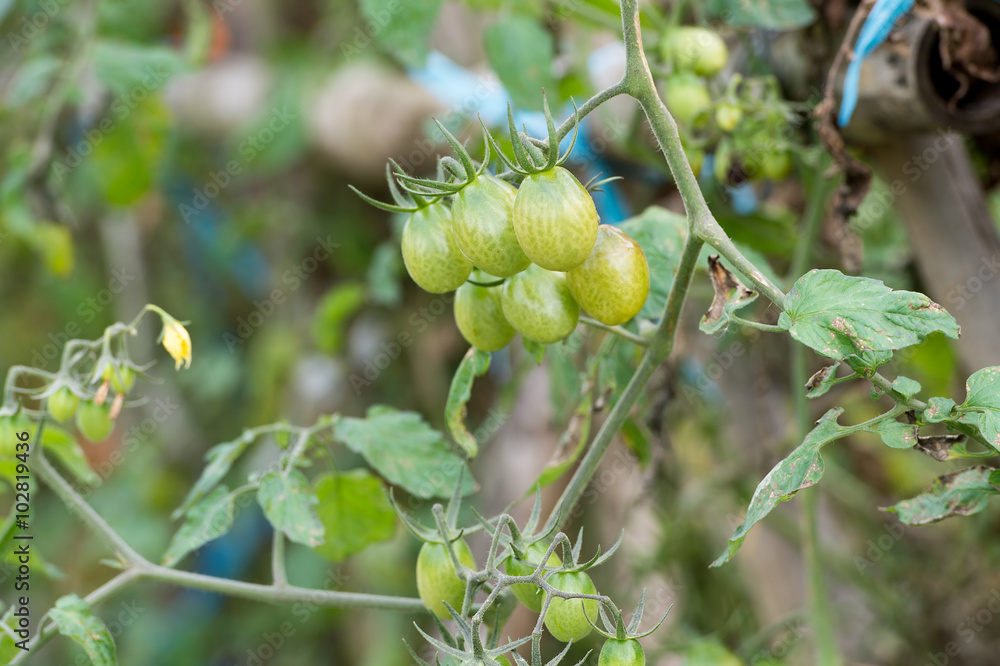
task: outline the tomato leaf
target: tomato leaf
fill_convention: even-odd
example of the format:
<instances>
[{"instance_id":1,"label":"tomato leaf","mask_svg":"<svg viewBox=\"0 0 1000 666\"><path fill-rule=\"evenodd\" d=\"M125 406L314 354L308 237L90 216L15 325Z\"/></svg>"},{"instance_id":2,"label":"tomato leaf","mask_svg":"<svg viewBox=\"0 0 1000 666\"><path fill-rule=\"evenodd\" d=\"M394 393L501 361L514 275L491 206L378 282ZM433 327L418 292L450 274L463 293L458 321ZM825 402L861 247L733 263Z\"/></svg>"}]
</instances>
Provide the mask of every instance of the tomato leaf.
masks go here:
<instances>
[{"instance_id":1,"label":"tomato leaf","mask_svg":"<svg viewBox=\"0 0 1000 666\"><path fill-rule=\"evenodd\" d=\"M380 480L365 470L355 470L342 474L326 474L315 480L314 489L319 502L318 514L325 531L325 542L314 549L332 562L340 561L376 542L391 539L395 533L395 513Z\"/></svg>"},{"instance_id":2,"label":"tomato leaf","mask_svg":"<svg viewBox=\"0 0 1000 666\"><path fill-rule=\"evenodd\" d=\"M454 439L463 449L470 458L474 458L478 453L478 445L476 440L466 427L465 420L467 413L467 403L471 394L471 388L475 378L486 373L490 364L490 355L471 346L462 361L452 380L446 405L445 414L448 429Z\"/></svg>"},{"instance_id":3,"label":"tomato leaf","mask_svg":"<svg viewBox=\"0 0 1000 666\"><path fill-rule=\"evenodd\" d=\"M542 110L542 89L552 94L558 90L552 70L554 51L552 36L537 21L525 16L515 15L499 20L487 29L485 36L485 48L490 64L506 88L514 105L525 109Z\"/></svg>"},{"instance_id":4,"label":"tomato leaf","mask_svg":"<svg viewBox=\"0 0 1000 666\"><path fill-rule=\"evenodd\" d=\"M708 259L709 272L714 292L714 299L708 311L703 317L699 325L701 331L710 335L714 334L728 326L737 310L741 309L753 303L759 297L756 292L748 288L730 271L723 266L717 255L711 255Z\"/></svg>"},{"instance_id":5,"label":"tomato leaf","mask_svg":"<svg viewBox=\"0 0 1000 666\"><path fill-rule=\"evenodd\" d=\"M476 488L464 460L454 453L442 434L431 428L417 413L398 411L390 407L376 405L369 409L365 418L343 417L335 427L335 436L352 450L364 456L370 466L388 481L421 498L450 497L463 470L463 493L468 494Z\"/></svg>"},{"instance_id":6,"label":"tomato leaf","mask_svg":"<svg viewBox=\"0 0 1000 666\"><path fill-rule=\"evenodd\" d=\"M233 441L221 443L209 449L205 455L207 464L198 480L191 489L183 503L178 509L173 512L172 518L176 519L185 513L210 491L221 481L230 470L232 465L254 440L253 434L248 431Z\"/></svg>"},{"instance_id":7,"label":"tomato leaf","mask_svg":"<svg viewBox=\"0 0 1000 666\"><path fill-rule=\"evenodd\" d=\"M876 427L869 431L879 435L884 444L892 448L901 449L907 449L913 447L918 441L917 434L918 428L914 425L906 424L892 419L888 419L879 423Z\"/></svg>"},{"instance_id":8,"label":"tomato leaf","mask_svg":"<svg viewBox=\"0 0 1000 666\"><path fill-rule=\"evenodd\" d=\"M59 633L70 638L83 648L93 666L117 666L118 662L114 640L103 621L94 616L88 603L73 593L59 599L53 609L49 611L49 617L54 623Z\"/></svg>"},{"instance_id":9,"label":"tomato leaf","mask_svg":"<svg viewBox=\"0 0 1000 666\"><path fill-rule=\"evenodd\" d=\"M778 324L790 332L794 338L824 356L838 360L869 351L891 351L919 343L931 332L940 331L952 338L958 338L959 328L953 317L923 294L906 291L894 291L875 279L846 276L835 270L812 270L797 281L786 298Z\"/></svg>"},{"instance_id":10,"label":"tomato leaf","mask_svg":"<svg viewBox=\"0 0 1000 666\"><path fill-rule=\"evenodd\" d=\"M815 10L807 0L757 0L753 3L742 0L713 0L709 6L710 11L722 18L730 25L742 27L753 27L777 30L789 30L802 27L813 23L817 17Z\"/></svg>"},{"instance_id":11,"label":"tomato leaf","mask_svg":"<svg viewBox=\"0 0 1000 666\"><path fill-rule=\"evenodd\" d=\"M953 399L941 397L932 397L927 402L928 406L923 413L924 420L929 423L935 423L950 420L954 411L956 404Z\"/></svg>"},{"instance_id":12,"label":"tomato leaf","mask_svg":"<svg viewBox=\"0 0 1000 666\"><path fill-rule=\"evenodd\" d=\"M819 450L825 445L845 435L848 429L837 424L837 418L844 409L836 408L826 412L815 427L795 450L775 466L759 484L751 500L745 520L730 538L727 550L710 566L717 567L729 561L739 549L751 528L766 516L781 502L786 501L799 491L817 484L824 473L824 463Z\"/></svg>"},{"instance_id":13,"label":"tomato leaf","mask_svg":"<svg viewBox=\"0 0 1000 666\"><path fill-rule=\"evenodd\" d=\"M295 468L286 472L274 471L266 473L261 479L257 498L265 516L275 529L281 531L291 540L314 548L323 543L324 528L317 514L316 507L318 500L304 475Z\"/></svg>"},{"instance_id":14,"label":"tomato leaf","mask_svg":"<svg viewBox=\"0 0 1000 666\"><path fill-rule=\"evenodd\" d=\"M995 366L982 369L970 376L966 384L967 392L966 400L957 408L963 413L973 413L978 414L978 427L983 437L992 444L995 449L1000 450L1000 366Z\"/></svg>"},{"instance_id":15,"label":"tomato leaf","mask_svg":"<svg viewBox=\"0 0 1000 666\"><path fill-rule=\"evenodd\" d=\"M234 523L234 496L225 485L220 485L188 511L184 523L174 535L163 558L163 565L170 566L184 558L187 554L196 550L203 545L228 533Z\"/></svg>"},{"instance_id":16,"label":"tomato leaf","mask_svg":"<svg viewBox=\"0 0 1000 666\"><path fill-rule=\"evenodd\" d=\"M1000 493L1000 487L992 482L991 476L997 472L993 467L977 466L962 471L942 476L935 480L930 490L909 500L905 500L883 510L896 514L900 521L909 525L924 525L957 515L970 515L980 512L986 505L990 496Z\"/></svg>"},{"instance_id":17,"label":"tomato leaf","mask_svg":"<svg viewBox=\"0 0 1000 666\"><path fill-rule=\"evenodd\" d=\"M429 51L429 37L434 28L443 0L422 0L418 3L405 0L361 0L361 12L373 32L377 29L376 37L381 44L404 64L415 67L423 66ZM348 61L352 60L354 55L367 45L367 35L358 27L342 50Z\"/></svg>"}]
</instances>

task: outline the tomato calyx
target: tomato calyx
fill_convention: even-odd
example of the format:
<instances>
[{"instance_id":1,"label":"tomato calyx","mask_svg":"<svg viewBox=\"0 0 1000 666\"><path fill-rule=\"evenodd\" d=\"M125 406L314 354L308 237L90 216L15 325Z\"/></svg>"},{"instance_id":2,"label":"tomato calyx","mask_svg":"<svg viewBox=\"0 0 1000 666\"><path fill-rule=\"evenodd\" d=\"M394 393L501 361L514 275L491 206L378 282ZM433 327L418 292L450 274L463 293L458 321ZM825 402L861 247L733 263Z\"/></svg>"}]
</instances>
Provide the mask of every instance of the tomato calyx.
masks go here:
<instances>
[{"instance_id":1,"label":"tomato calyx","mask_svg":"<svg viewBox=\"0 0 1000 666\"><path fill-rule=\"evenodd\" d=\"M487 147L491 146L502 163L514 174L525 177L538 173L549 171L564 164L572 152L579 134L579 123L574 121L573 134L566 152L560 153L560 139L547 101L547 97L543 90L543 113L546 121L547 137L544 141L535 140L523 132L517 130L511 105L508 101L508 127L513 153L513 158L505 154L496 140L483 124L483 128L487 141ZM574 103L575 112L573 118L577 119L578 111Z\"/></svg>"}]
</instances>

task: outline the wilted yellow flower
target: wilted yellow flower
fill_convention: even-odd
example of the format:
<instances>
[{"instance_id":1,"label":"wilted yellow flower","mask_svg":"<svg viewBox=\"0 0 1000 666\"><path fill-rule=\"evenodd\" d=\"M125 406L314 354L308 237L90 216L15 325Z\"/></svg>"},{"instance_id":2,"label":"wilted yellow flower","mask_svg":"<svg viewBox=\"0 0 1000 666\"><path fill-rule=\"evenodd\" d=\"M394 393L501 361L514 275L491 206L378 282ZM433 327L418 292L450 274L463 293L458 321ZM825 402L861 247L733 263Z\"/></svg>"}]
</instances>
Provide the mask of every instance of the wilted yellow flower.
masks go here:
<instances>
[{"instance_id":1,"label":"wilted yellow flower","mask_svg":"<svg viewBox=\"0 0 1000 666\"><path fill-rule=\"evenodd\" d=\"M172 319L164 321L164 329L162 339L162 344L169 354L174 358L176 363L175 369L180 369L181 363L184 362L186 368L190 367L192 354L192 349L191 340L188 331L178 321Z\"/></svg>"}]
</instances>

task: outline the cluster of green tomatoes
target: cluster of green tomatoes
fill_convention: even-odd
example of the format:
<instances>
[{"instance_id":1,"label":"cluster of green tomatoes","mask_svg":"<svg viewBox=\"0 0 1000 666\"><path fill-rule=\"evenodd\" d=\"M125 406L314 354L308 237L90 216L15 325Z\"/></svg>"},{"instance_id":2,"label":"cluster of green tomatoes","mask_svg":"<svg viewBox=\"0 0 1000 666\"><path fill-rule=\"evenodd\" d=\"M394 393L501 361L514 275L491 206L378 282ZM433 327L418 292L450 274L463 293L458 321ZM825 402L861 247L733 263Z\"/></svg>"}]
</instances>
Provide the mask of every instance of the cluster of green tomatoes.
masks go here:
<instances>
[{"instance_id":1,"label":"cluster of green tomatoes","mask_svg":"<svg viewBox=\"0 0 1000 666\"><path fill-rule=\"evenodd\" d=\"M440 618L451 619L448 607L462 608L467 584L458 576L444 543L425 542L418 556L416 575L419 596L426 606ZM563 642L578 642L590 634L598 617L598 600L587 599L552 597L543 624L553 637ZM620 639L608 636L599 656L599 666L645 666L644 650L635 638ZM527 545L521 558L511 554L502 562L506 574L513 576L531 576L549 551L548 544L540 540ZM569 593L597 595L597 590L590 576L582 571L552 573L546 581L556 589ZM540 613L546 601L544 592L533 583L511 584L513 595L526 607L536 613ZM461 538L451 543L459 562L470 569L476 569L474 557L467 543ZM547 568L557 569L563 565L562 559L553 551L545 564ZM511 665L505 656L491 663ZM486 666L479 663L470 662L470 666Z\"/></svg>"},{"instance_id":2,"label":"cluster of green tomatoes","mask_svg":"<svg viewBox=\"0 0 1000 666\"><path fill-rule=\"evenodd\" d=\"M572 147L560 158L556 129L546 106L550 137L547 145L518 132L509 114L514 157L508 158L485 129L487 157L477 168L463 146L442 126L438 124L460 159L441 158L438 181L408 177L401 169L387 170L396 205L386 204L357 193L380 208L409 214L401 237L402 255L407 271L417 285L430 293L456 292L454 302L455 321L466 340L481 351L492 352L507 346L517 332L534 343L549 344L564 339L576 329L582 310L604 325L620 325L641 311L649 291L649 268L642 248L630 237L615 226L601 225L590 191L569 171L562 166ZM509 170L495 177L486 171L491 144Z\"/></svg>"},{"instance_id":3,"label":"cluster of green tomatoes","mask_svg":"<svg viewBox=\"0 0 1000 666\"><path fill-rule=\"evenodd\" d=\"M745 79L739 74L732 75L724 87L716 80L729 59L727 45L716 32L703 27L679 26L666 32L660 44L661 60L668 73L662 86L668 108L679 124L686 155L696 176L700 174L706 151L714 153L714 175L718 181L725 184L741 179L781 181L789 175L792 165L789 141L783 136L792 115L774 77L754 77Z\"/></svg>"}]
</instances>

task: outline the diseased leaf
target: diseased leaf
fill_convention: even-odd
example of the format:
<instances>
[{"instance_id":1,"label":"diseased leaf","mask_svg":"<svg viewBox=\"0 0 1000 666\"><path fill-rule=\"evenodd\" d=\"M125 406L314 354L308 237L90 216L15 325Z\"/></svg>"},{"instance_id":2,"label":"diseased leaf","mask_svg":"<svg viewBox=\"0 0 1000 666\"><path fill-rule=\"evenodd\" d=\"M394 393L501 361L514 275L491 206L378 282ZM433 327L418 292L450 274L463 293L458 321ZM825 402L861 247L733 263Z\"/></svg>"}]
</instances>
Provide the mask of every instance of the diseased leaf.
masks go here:
<instances>
[{"instance_id":1,"label":"diseased leaf","mask_svg":"<svg viewBox=\"0 0 1000 666\"><path fill-rule=\"evenodd\" d=\"M53 425L47 425L42 436L42 444L45 450L55 455L66 468L78 480L91 486L98 486L101 482L100 476L90 467L85 455L77 440L63 430Z\"/></svg>"},{"instance_id":2,"label":"diseased leaf","mask_svg":"<svg viewBox=\"0 0 1000 666\"><path fill-rule=\"evenodd\" d=\"M917 395L921 390L921 385L916 381L904 376L899 376L892 382L892 388L906 398L911 398Z\"/></svg>"},{"instance_id":3,"label":"diseased leaf","mask_svg":"<svg viewBox=\"0 0 1000 666\"><path fill-rule=\"evenodd\" d=\"M657 318L662 315L687 236L687 221L684 216L667 210L658 206L651 206L638 215L622 223L620 227L641 246L648 262L650 271L650 292L639 316L647 318Z\"/></svg>"},{"instance_id":4,"label":"diseased leaf","mask_svg":"<svg viewBox=\"0 0 1000 666\"><path fill-rule=\"evenodd\" d=\"M811 376L805 386L807 398L816 398L826 394L832 387L837 379L836 371L841 362L836 363L822 368Z\"/></svg>"},{"instance_id":5,"label":"diseased leaf","mask_svg":"<svg viewBox=\"0 0 1000 666\"><path fill-rule=\"evenodd\" d=\"M352 450L364 456L370 466L390 482L421 498L450 497L463 470L463 491L466 495L475 489L475 484L464 460L455 454L439 432L433 429L416 413L399 411L389 407L376 405L369 409L365 418L342 418L335 427L335 436Z\"/></svg>"},{"instance_id":6,"label":"diseased leaf","mask_svg":"<svg viewBox=\"0 0 1000 666\"><path fill-rule=\"evenodd\" d=\"M837 424L837 418L844 409L836 408L828 411L823 415L816 426L799 446L773 468L758 486L751 500L745 520L730 537L728 548L711 566L716 567L728 562L739 549L751 528L768 514L781 502L786 501L800 490L816 485L824 473L824 464L820 451L823 446L843 436L848 429Z\"/></svg>"},{"instance_id":7,"label":"diseased leaf","mask_svg":"<svg viewBox=\"0 0 1000 666\"><path fill-rule=\"evenodd\" d=\"M918 436L915 449L941 462L949 461L950 455L950 448L965 441L966 435L937 435L935 436Z\"/></svg>"},{"instance_id":8,"label":"diseased leaf","mask_svg":"<svg viewBox=\"0 0 1000 666\"><path fill-rule=\"evenodd\" d=\"M49 613L49 618L54 622L59 633L70 638L82 647L93 666L117 666L118 662L114 640L103 621L94 616L88 603L73 593L59 599L54 607Z\"/></svg>"},{"instance_id":9,"label":"diseased leaf","mask_svg":"<svg viewBox=\"0 0 1000 666\"><path fill-rule=\"evenodd\" d=\"M708 259L708 270L714 292L714 299L708 311L701 321L699 326L701 331L711 335L728 325L736 311L753 303L759 294L748 288L731 272L722 265L718 255L711 255Z\"/></svg>"},{"instance_id":10,"label":"diseased leaf","mask_svg":"<svg viewBox=\"0 0 1000 666\"><path fill-rule=\"evenodd\" d=\"M175 534L163 558L163 566L170 566L184 558L187 554L196 550L203 545L228 533L234 523L234 497L225 485L219 485L188 511L184 523Z\"/></svg>"},{"instance_id":11,"label":"diseased leaf","mask_svg":"<svg viewBox=\"0 0 1000 666\"><path fill-rule=\"evenodd\" d=\"M485 36L485 48L490 64L507 90L514 105L526 109L541 110L543 88L551 96L557 89L552 70L554 48L551 34L534 19L521 15L513 15L499 20L487 29Z\"/></svg>"},{"instance_id":12,"label":"diseased leaf","mask_svg":"<svg viewBox=\"0 0 1000 666\"><path fill-rule=\"evenodd\" d=\"M927 402L928 406L923 413L924 420L929 423L936 423L948 420L952 417L956 404L952 399L941 397L932 397Z\"/></svg>"},{"instance_id":13,"label":"diseased leaf","mask_svg":"<svg viewBox=\"0 0 1000 666\"><path fill-rule=\"evenodd\" d=\"M995 449L1000 450L1000 366L983 368L970 376L966 384L967 392L966 400L958 408L960 412L978 414L977 424L982 435Z\"/></svg>"},{"instance_id":14,"label":"diseased leaf","mask_svg":"<svg viewBox=\"0 0 1000 666\"><path fill-rule=\"evenodd\" d=\"M395 532L396 515L379 479L364 470L356 470L342 474L326 474L315 480L314 489L319 502L318 514L325 531L325 541L314 549L332 561L336 562L363 550L370 544L392 538Z\"/></svg>"},{"instance_id":15,"label":"diseased leaf","mask_svg":"<svg viewBox=\"0 0 1000 666\"><path fill-rule=\"evenodd\" d=\"M942 476L935 480L930 490L914 498L902 501L893 506L882 509L896 514L900 521L909 525L924 525L957 515L972 515L984 509L990 497L1000 492L1000 486L991 483L991 476L997 473L995 469L983 466L977 466L962 471Z\"/></svg>"},{"instance_id":16,"label":"diseased leaf","mask_svg":"<svg viewBox=\"0 0 1000 666\"><path fill-rule=\"evenodd\" d=\"M915 425L905 424L893 419L888 419L879 423L876 427L871 429L871 432L879 435L884 444L892 448L901 449L905 449L913 447L917 442L917 428Z\"/></svg>"},{"instance_id":17,"label":"diseased leaf","mask_svg":"<svg viewBox=\"0 0 1000 666\"><path fill-rule=\"evenodd\" d=\"M228 442L221 443L208 450L205 455L207 463L199 478L189 492L181 506L173 512L172 518L177 519L198 502L221 481L230 470L232 465L253 441L252 433L246 432L238 439Z\"/></svg>"},{"instance_id":18,"label":"diseased leaf","mask_svg":"<svg viewBox=\"0 0 1000 666\"><path fill-rule=\"evenodd\" d=\"M316 512L318 501L306 478L300 471L293 469L286 473L278 471L269 472L261 478L258 493L258 501L264 512L265 516L275 529L280 530L291 540L314 548L323 543L324 528Z\"/></svg>"},{"instance_id":19,"label":"diseased leaf","mask_svg":"<svg viewBox=\"0 0 1000 666\"><path fill-rule=\"evenodd\" d=\"M478 444L476 440L466 427L465 420L467 413L467 403L470 397L472 385L475 378L486 373L489 367L491 355L471 346L463 359L452 380L446 404L445 413L446 422L450 433L455 440L463 449L470 458L474 458L478 453Z\"/></svg>"},{"instance_id":20,"label":"diseased leaf","mask_svg":"<svg viewBox=\"0 0 1000 666\"><path fill-rule=\"evenodd\" d=\"M419 67L423 66L429 51L429 37L435 26L442 4L442 0L422 0L418 3L405 0L361 0L361 13L368 23L377 27L376 39L390 52L408 66ZM348 63L363 49L367 42L359 38L341 47Z\"/></svg>"},{"instance_id":21,"label":"diseased leaf","mask_svg":"<svg viewBox=\"0 0 1000 666\"><path fill-rule=\"evenodd\" d=\"M846 276L836 270L812 270L797 281L785 300L778 324L790 332L795 339L829 358L840 359L870 351L890 351L919 343L931 332L940 331L952 338L958 338L959 328L954 318L925 295L913 292L891 290L878 280Z\"/></svg>"}]
</instances>

